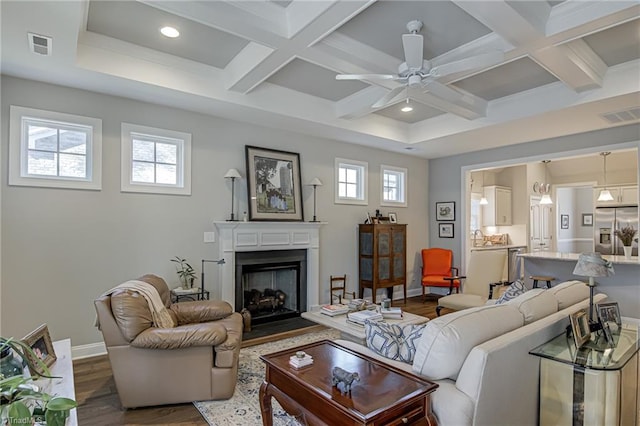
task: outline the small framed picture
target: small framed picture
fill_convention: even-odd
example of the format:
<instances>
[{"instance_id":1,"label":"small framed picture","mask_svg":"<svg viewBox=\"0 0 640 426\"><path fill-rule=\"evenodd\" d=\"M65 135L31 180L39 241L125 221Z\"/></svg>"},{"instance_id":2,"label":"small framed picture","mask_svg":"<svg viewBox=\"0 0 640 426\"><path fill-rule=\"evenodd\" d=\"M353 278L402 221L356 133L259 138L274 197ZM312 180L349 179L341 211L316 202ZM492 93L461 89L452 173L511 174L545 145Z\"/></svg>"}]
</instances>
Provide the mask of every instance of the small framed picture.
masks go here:
<instances>
[{"instance_id":1,"label":"small framed picture","mask_svg":"<svg viewBox=\"0 0 640 426\"><path fill-rule=\"evenodd\" d=\"M589 213L583 213L582 216L582 226L593 226L593 214Z\"/></svg>"},{"instance_id":2,"label":"small framed picture","mask_svg":"<svg viewBox=\"0 0 640 426\"><path fill-rule=\"evenodd\" d=\"M388 218L389 216L389 222L392 223L397 223L397 217L396 213L390 212Z\"/></svg>"},{"instance_id":3,"label":"small framed picture","mask_svg":"<svg viewBox=\"0 0 640 426\"><path fill-rule=\"evenodd\" d=\"M455 221L455 202L436 202L436 221Z\"/></svg>"},{"instance_id":4,"label":"small framed picture","mask_svg":"<svg viewBox=\"0 0 640 426\"><path fill-rule=\"evenodd\" d=\"M602 324L602 328L604 336L609 347L615 347L615 341L614 339L608 322L606 322Z\"/></svg>"},{"instance_id":5,"label":"small framed picture","mask_svg":"<svg viewBox=\"0 0 640 426\"><path fill-rule=\"evenodd\" d=\"M620 312L619 307L617 302L607 302L596 304L596 310L599 321L603 327L606 322L608 324L613 323L616 325L616 329L619 330L622 325Z\"/></svg>"},{"instance_id":6,"label":"small framed picture","mask_svg":"<svg viewBox=\"0 0 640 426\"><path fill-rule=\"evenodd\" d=\"M569 215L565 214L562 214L561 217L561 229L569 229Z\"/></svg>"},{"instance_id":7,"label":"small framed picture","mask_svg":"<svg viewBox=\"0 0 640 426\"><path fill-rule=\"evenodd\" d=\"M364 223L367 224L373 224L372 219L369 212L367 212L367 218L366 218Z\"/></svg>"},{"instance_id":8,"label":"small framed picture","mask_svg":"<svg viewBox=\"0 0 640 426\"><path fill-rule=\"evenodd\" d=\"M454 224L452 223L440 223L439 226L439 237L442 238L454 238Z\"/></svg>"},{"instance_id":9,"label":"small framed picture","mask_svg":"<svg viewBox=\"0 0 640 426\"><path fill-rule=\"evenodd\" d=\"M43 324L22 339L32 350L37 358L41 360L49 368L55 361L57 359L47 325ZM42 371L33 372L31 373L42 374ZM32 364L36 365L38 364L34 363Z\"/></svg>"},{"instance_id":10,"label":"small framed picture","mask_svg":"<svg viewBox=\"0 0 640 426\"><path fill-rule=\"evenodd\" d=\"M570 319L572 331L574 338L575 343L577 348L579 348L590 339L590 331L587 312L586 309L582 309L570 314Z\"/></svg>"}]
</instances>

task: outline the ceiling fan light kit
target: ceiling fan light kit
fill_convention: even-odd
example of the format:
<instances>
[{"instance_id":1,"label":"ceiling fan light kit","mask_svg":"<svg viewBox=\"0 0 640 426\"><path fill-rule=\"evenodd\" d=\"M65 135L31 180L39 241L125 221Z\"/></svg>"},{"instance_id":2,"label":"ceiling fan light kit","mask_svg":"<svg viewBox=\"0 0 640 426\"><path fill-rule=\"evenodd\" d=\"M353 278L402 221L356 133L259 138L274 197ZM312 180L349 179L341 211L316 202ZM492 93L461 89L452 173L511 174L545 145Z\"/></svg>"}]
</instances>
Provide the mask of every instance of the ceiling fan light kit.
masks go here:
<instances>
[{"instance_id":1,"label":"ceiling fan light kit","mask_svg":"<svg viewBox=\"0 0 640 426\"><path fill-rule=\"evenodd\" d=\"M389 104L404 90L409 88L421 90L449 102L454 103L464 98L464 94L445 84L437 81L438 78L461 72L499 64L504 60L504 52L496 51L484 53L434 66L429 61L424 59L424 41L423 36L417 33L424 27L420 20L412 20L407 25L408 34L403 34L402 39L405 61L398 66L398 74L336 74L336 80L393 80L401 82L401 85L392 89L385 95L373 104L371 108L383 108Z\"/></svg>"}]
</instances>

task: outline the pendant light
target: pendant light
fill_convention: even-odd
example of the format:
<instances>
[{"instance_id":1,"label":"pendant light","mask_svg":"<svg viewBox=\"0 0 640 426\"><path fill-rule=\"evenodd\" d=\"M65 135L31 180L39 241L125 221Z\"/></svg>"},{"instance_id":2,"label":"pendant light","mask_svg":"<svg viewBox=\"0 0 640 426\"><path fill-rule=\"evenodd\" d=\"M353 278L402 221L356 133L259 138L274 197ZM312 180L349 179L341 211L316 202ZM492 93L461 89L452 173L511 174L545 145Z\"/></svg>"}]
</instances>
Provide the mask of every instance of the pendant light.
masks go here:
<instances>
[{"instance_id":1,"label":"pendant light","mask_svg":"<svg viewBox=\"0 0 640 426\"><path fill-rule=\"evenodd\" d=\"M484 169L482 172L482 196L479 203L481 205L488 205L488 201L484 194Z\"/></svg>"},{"instance_id":2,"label":"pendant light","mask_svg":"<svg viewBox=\"0 0 640 426\"><path fill-rule=\"evenodd\" d=\"M553 204L553 202L548 192L550 189L550 185L548 184L547 175L547 164L551 161L549 160L543 160L543 162L545 166L545 181L543 185L541 185L541 191L543 187L545 192L542 196L540 200L540 204L544 205L548 205Z\"/></svg>"},{"instance_id":3,"label":"pendant light","mask_svg":"<svg viewBox=\"0 0 640 426\"><path fill-rule=\"evenodd\" d=\"M603 156L604 168L604 189L601 190L598 197L597 201L613 201L614 199L610 192L607 188L606 169L606 157L612 152L603 152L599 154Z\"/></svg>"}]
</instances>

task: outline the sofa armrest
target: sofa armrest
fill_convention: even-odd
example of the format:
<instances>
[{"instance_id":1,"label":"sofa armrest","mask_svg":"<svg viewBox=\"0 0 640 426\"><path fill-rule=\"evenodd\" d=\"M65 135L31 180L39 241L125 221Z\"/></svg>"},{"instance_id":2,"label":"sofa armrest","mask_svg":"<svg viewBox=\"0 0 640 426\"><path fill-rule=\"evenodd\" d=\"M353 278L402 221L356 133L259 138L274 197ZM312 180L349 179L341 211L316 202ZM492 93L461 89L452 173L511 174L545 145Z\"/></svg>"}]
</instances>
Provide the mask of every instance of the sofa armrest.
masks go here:
<instances>
[{"instance_id":1,"label":"sofa armrest","mask_svg":"<svg viewBox=\"0 0 640 426\"><path fill-rule=\"evenodd\" d=\"M173 328L160 328L152 327L142 332L131 342L131 346L140 348L153 349L177 349L198 346L216 346L224 343L227 339L227 330L224 324L220 322L208 322L204 323L183 325Z\"/></svg>"},{"instance_id":2,"label":"sofa armrest","mask_svg":"<svg viewBox=\"0 0 640 426\"><path fill-rule=\"evenodd\" d=\"M200 323L211 321L216 321L230 316L233 312L231 305L225 301L215 300L203 300L197 301L175 303L170 306L170 310L175 313L178 321L178 325Z\"/></svg>"}]
</instances>

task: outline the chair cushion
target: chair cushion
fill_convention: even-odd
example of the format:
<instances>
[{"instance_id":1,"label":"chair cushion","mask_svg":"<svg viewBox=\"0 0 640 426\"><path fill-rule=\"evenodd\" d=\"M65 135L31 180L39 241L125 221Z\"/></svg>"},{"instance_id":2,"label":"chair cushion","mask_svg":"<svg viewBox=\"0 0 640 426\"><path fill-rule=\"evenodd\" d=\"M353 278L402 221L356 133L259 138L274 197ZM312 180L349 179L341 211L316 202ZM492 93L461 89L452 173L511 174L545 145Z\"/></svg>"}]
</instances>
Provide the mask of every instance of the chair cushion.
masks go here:
<instances>
[{"instance_id":1,"label":"chair cushion","mask_svg":"<svg viewBox=\"0 0 640 426\"><path fill-rule=\"evenodd\" d=\"M511 300L522 294L523 294L528 290L524 284L521 280L517 280L512 283L496 302L496 304L501 304Z\"/></svg>"},{"instance_id":2,"label":"chair cushion","mask_svg":"<svg viewBox=\"0 0 640 426\"><path fill-rule=\"evenodd\" d=\"M205 322L207 323L189 324L171 328L160 328L152 327L142 332L131 342L131 346L140 348L155 349L177 349L198 346L216 346L224 342L227 338L227 331L224 325L218 322Z\"/></svg>"},{"instance_id":3,"label":"chair cushion","mask_svg":"<svg viewBox=\"0 0 640 426\"><path fill-rule=\"evenodd\" d=\"M487 299L481 296L474 294L469 294L461 293L459 294L453 294L439 298L438 301L438 305L450 309L457 310L461 310L484 305Z\"/></svg>"},{"instance_id":4,"label":"chair cushion","mask_svg":"<svg viewBox=\"0 0 640 426\"><path fill-rule=\"evenodd\" d=\"M511 300L507 304L515 307L523 314L524 318L525 324L531 323L558 311L558 304L555 298L547 289L537 288L528 291L525 293Z\"/></svg>"},{"instance_id":5,"label":"chair cushion","mask_svg":"<svg viewBox=\"0 0 640 426\"><path fill-rule=\"evenodd\" d=\"M555 297L558 303L558 310L564 309L574 304L586 299L590 297L590 291L588 286L583 281L571 280L559 284L546 291Z\"/></svg>"},{"instance_id":6,"label":"chair cushion","mask_svg":"<svg viewBox=\"0 0 640 426\"><path fill-rule=\"evenodd\" d=\"M428 322L418 343L413 365L413 372L425 377L430 380L449 379L456 380L459 371L471 349L477 345L521 326L524 322L523 315L514 307L507 304L491 306L484 306L460 311L442 316Z\"/></svg>"},{"instance_id":7,"label":"chair cushion","mask_svg":"<svg viewBox=\"0 0 640 426\"><path fill-rule=\"evenodd\" d=\"M435 276L429 275L422 277L422 284L426 286L445 287L450 287L450 281L444 280L442 276ZM458 280L453 281L453 287L459 287L460 283L459 279Z\"/></svg>"},{"instance_id":8,"label":"chair cushion","mask_svg":"<svg viewBox=\"0 0 640 426\"><path fill-rule=\"evenodd\" d=\"M413 362L416 350L417 343L422 334L426 324L401 326L394 324L390 324L383 321L367 321L365 323L365 336L367 347L379 354L387 358L394 360L398 360L409 364Z\"/></svg>"}]
</instances>

